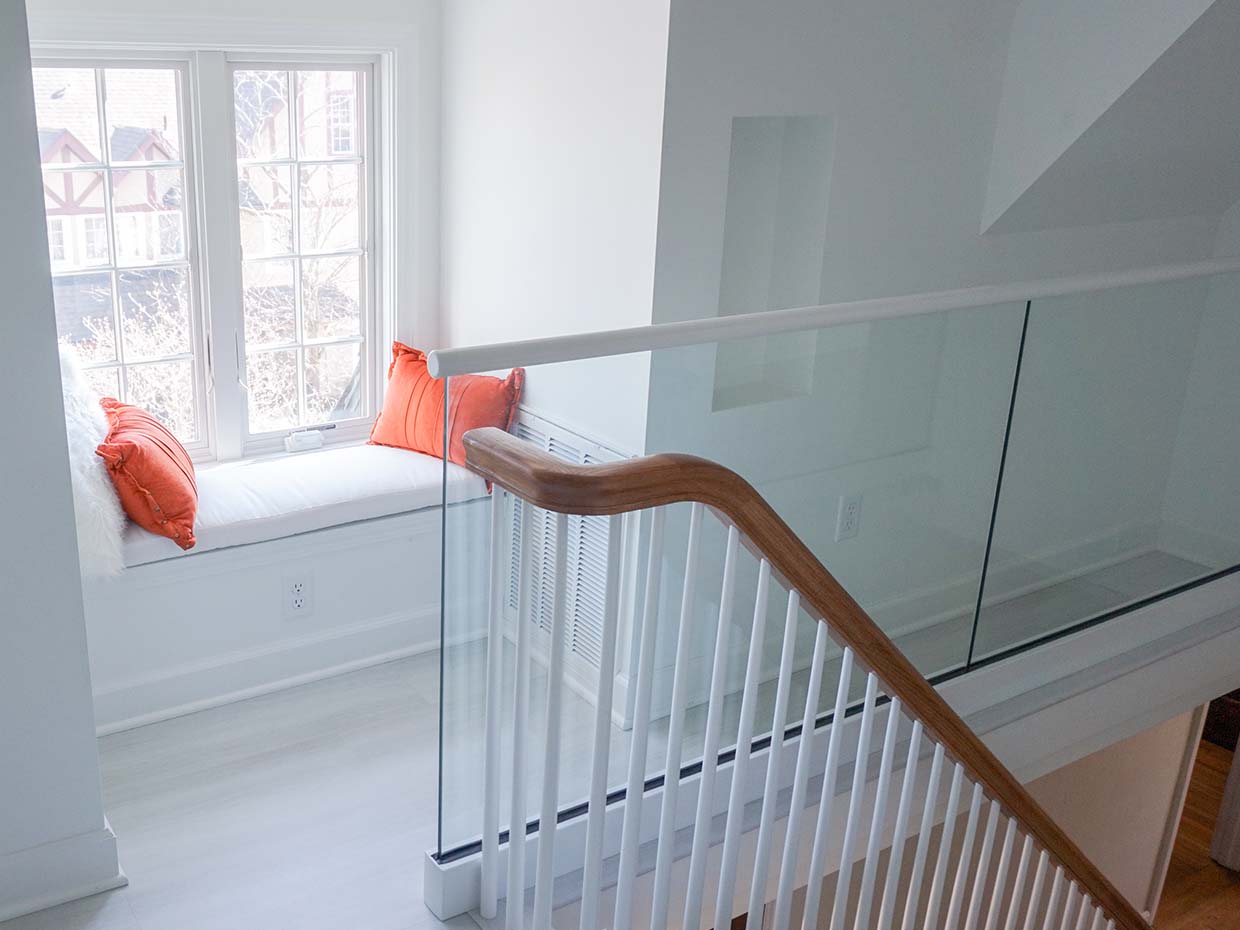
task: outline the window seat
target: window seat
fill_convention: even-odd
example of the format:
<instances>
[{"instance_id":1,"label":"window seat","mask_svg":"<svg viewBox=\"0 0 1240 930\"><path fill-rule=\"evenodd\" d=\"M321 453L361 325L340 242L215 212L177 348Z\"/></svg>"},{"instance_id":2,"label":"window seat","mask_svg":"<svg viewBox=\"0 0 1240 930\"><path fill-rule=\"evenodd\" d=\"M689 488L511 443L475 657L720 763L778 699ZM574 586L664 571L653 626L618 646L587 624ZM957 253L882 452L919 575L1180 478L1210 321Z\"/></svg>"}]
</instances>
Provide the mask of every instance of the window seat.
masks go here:
<instances>
[{"instance_id":1,"label":"window seat","mask_svg":"<svg viewBox=\"0 0 1240 930\"><path fill-rule=\"evenodd\" d=\"M200 504L195 529L198 545L185 552L169 539L152 534L131 523L125 531L124 558L129 567L296 535L343 524L438 506L443 502L442 485L446 479L448 501L453 503L487 496L485 481L462 467L448 462L446 476L442 460L418 452L379 446L351 445L273 458L229 463L200 469L196 476Z\"/></svg>"}]
</instances>

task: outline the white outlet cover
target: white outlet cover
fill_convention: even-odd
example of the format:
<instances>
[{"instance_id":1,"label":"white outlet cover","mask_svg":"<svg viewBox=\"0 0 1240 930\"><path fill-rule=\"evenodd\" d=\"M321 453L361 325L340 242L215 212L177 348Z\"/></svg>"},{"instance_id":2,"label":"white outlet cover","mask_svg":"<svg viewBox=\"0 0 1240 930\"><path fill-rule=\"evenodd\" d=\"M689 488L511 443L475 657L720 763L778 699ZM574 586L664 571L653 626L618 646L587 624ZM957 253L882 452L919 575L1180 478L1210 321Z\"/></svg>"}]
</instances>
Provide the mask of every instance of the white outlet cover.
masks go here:
<instances>
[{"instance_id":1,"label":"white outlet cover","mask_svg":"<svg viewBox=\"0 0 1240 930\"><path fill-rule=\"evenodd\" d=\"M314 596L313 578L310 573L284 576L282 583L282 612L285 619L300 619L313 614Z\"/></svg>"},{"instance_id":2,"label":"white outlet cover","mask_svg":"<svg viewBox=\"0 0 1240 930\"><path fill-rule=\"evenodd\" d=\"M838 542L855 537L860 533L862 500L862 494L854 494L850 495L841 495L838 500L837 511L837 520L834 540Z\"/></svg>"}]
</instances>

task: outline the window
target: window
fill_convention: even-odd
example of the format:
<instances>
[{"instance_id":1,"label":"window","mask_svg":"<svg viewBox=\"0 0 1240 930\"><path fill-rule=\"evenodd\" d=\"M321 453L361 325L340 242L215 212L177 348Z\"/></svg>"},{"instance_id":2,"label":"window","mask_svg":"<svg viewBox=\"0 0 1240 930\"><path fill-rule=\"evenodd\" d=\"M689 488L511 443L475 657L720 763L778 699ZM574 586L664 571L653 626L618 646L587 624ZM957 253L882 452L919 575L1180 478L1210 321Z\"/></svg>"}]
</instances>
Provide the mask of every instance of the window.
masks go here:
<instances>
[{"instance_id":1,"label":"window","mask_svg":"<svg viewBox=\"0 0 1240 930\"><path fill-rule=\"evenodd\" d=\"M59 338L77 347L93 384L103 393L143 406L166 423L186 444L196 445L203 436L203 385L197 374L199 353L194 324L197 314L194 282L199 272L183 249L153 261L146 221L151 213L182 199L186 174L181 133L184 73L174 66L35 68L34 78L45 202L49 223L82 223L83 246L78 261L61 261L52 279Z\"/></svg>"},{"instance_id":2,"label":"window","mask_svg":"<svg viewBox=\"0 0 1240 930\"><path fill-rule=\"evenodd\" d=\"M48 220L47 227L48 231L49 251L51 261L55 265L66 261L66 249L64 225L64 219L57 217L53 217Z\"/></svg>"},{"instance_id":3,"label":"window","mask_svg":"<svg viewBox=\"0 0 1240 930\"><path fill-rule=\"evenodd\" d=\"M86 262L93 264L107 261L109 252L106 220L100 216L88 216L83 216L83 252Z\"/></svg>"},{"instance_id":4,"label":"window","mask_svg":"<svg viewBox=\"0 0 1240 930\"><path fill-rule=\"evenodd\" d=\"M354 149L356 102L363 82L354 70L269 70L239 69L234 72L239 190L243 191L241 217L244 334L249 426L252 434L359 417L365 409L364 345L367 265L364 198L365 154ZM344 157L335 150L336 130L346 131L350 141ZM347 126L336 124L343 113L351 120Z\"/></svg>"},{"instance_id":5,"label":"window","mask_svg":"<svg viewBox=\"0 0 1240 930\"><path fill-rule=\"evenodd\" d=\"M136 51L124 58L37 59L34 71L40 147L59 338L75 347L99 391L145 407L166 422L197 458L233 458L277 449L288 430L334 423L333 440L365 436L382 378L376 345L381 323L375 300L372 137L368 106L375 70L370 62L274 62L207 51L176 56ZM232 117L231 133L201 132L196 120L227 111Z\"/></svg>"},{"instance_id":6,"label":"window","mask_svg":"<svg viewBox=\"0 0 1240 930\"><path fill-rule=\"evenodd\" d=\"M354 153L354 97L349 92L333 91L329 98L329 115L330 151L335 155L345 155Z\"/></svg>"}]
</instances>

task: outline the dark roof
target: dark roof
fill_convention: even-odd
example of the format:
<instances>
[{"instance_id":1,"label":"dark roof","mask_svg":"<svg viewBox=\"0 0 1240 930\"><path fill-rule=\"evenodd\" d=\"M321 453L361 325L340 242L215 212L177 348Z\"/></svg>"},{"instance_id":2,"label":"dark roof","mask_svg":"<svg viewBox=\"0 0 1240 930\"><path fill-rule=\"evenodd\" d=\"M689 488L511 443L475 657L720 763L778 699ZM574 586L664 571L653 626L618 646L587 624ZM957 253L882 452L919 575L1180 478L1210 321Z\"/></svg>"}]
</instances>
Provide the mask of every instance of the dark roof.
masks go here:
<instances>
[{"instance_id":1,"label":"dark roof","mask_svg":"<svg viewBox=\"0 0 1240 930\"><path fill-rule=\"evenodd\" d=\"M61 128L39 128L38 135L40 151L41 156L46 156L65 134L68 130Z\"/></svg>"},{"instance_id":2,"label":"dark roof","mask_svg":"<svg viewBox=\"0 0 1240 930\"><path fill-rule=\"evenodd\" d=\"M149 142L161 150L164 158L175 158L175 148L164 137L161 131L152 128L129 126L114 126L110 138L111 156L114 161L132 161L153 160L143 156L143 149Z\"/></svg>"}]
</instances>

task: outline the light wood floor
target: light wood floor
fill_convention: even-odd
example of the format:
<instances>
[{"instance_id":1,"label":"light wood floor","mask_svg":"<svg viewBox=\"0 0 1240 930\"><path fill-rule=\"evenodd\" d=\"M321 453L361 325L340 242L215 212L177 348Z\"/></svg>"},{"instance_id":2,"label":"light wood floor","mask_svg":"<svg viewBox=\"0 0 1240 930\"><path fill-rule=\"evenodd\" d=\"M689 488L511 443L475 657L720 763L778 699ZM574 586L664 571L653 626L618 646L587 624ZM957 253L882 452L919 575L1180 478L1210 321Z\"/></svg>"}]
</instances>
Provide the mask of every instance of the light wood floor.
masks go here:
<instances>
[{"instance_id":1,"label":"light wood floor","mask_svg":"<svg viewBox=\"0 0 1240 930\"><path fill-rule=\"evenodd\" d=\"M105 737L99 741L106 810L116 832L129 887L0 924L1 930L434 930L478 930L467 915L443 925L426 908L422 899L423 856L435 845L438 718L436 696L437 652Z\"/></svg>"},{"instance_id":2,"label":"light wood floor","mask_svg":"<svg viewBox=\"0 0 1240 930\"><path fill-rule=\"evenodd\" d=\"M1240 876L1217 865L1209 857L1210 844L1233 754L1210 743L1203 742L1198 753L1164 890L1154 925L1159 930L1240 930Z\"/></svg>"}]
</instances>

